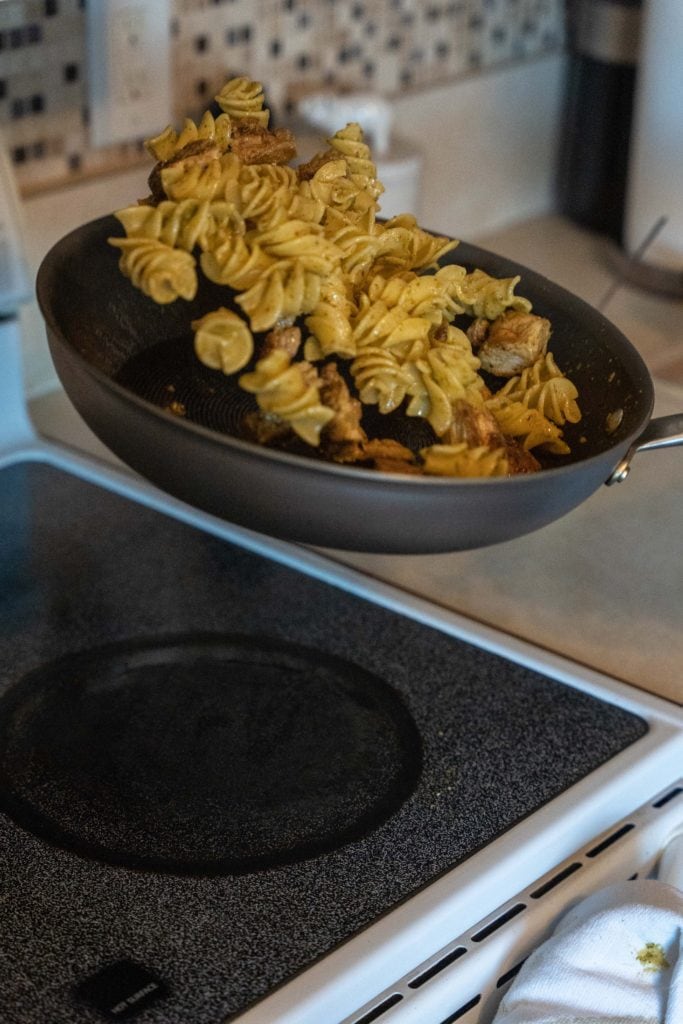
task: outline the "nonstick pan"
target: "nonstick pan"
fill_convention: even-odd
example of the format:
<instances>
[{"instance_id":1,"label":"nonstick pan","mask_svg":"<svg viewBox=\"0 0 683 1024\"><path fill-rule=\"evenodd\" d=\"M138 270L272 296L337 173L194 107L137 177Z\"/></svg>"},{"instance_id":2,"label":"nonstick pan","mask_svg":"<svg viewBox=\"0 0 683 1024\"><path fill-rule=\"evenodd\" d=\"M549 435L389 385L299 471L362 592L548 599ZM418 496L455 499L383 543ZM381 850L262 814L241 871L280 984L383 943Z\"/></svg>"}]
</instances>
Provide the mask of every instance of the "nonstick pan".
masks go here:
<instances>
[{"instance_id":1,"label":"nonstick pan","mask_svg":"<svg viewBox=\"0 0 683 1024\"><path fill-rule=\"evenodd\" d=\"M159 306L135 289L118 269L118 253L106 240L122 233L115 217L104 217L82 226L59 241L46 256L38 273L37 292L55 365L66 392L89 427L122 460L166 492L220 518L281 538L326 547L383 553L425 553L484 547L534 531L570 512L608 480L625 476L633 450L683 442L683 415L650 421L654 388L644 362L628 340L598 311L538 274L465 242L444 259L500 277L522 276L517 291L531 300L535 312L552 320L551 348L559 365L578 386L582 421L564 429L571 456L549 458L541 472L508 478L462 479L398 475L325 462L310 451L278 451L258 445L241 436L243 415L252 400L231 379L198 363L193 351L190 321L230 301L229 291L202 279L196 299ZM367 431L417 446L431 442L418 433L427 426L412 420L404 434L406 417L374 416L370 410Z\"/></svg>"}]
</instances>

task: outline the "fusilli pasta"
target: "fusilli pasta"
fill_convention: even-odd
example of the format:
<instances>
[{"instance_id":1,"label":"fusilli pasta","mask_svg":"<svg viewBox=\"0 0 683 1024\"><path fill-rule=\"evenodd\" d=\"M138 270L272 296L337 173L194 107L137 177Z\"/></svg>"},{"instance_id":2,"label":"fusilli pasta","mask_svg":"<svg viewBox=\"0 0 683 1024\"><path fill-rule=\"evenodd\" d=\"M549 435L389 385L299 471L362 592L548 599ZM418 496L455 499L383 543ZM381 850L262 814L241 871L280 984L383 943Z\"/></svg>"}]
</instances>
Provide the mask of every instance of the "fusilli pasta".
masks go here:
<instances>
[{"instance_id":1,"label":"fusilli pasta","mask_svg":"<svg viewBox=\"0 0 683 1024\"><path fill-rule=\"evenodd\" d=\"M364 446L358 410L371 404L385 417L402 413L428 422L436 441L413 454L387 438L389 463L411 458L410 472L451 476L494 476L531 469L533 447L558 455L569 452L561 428L580 419L577 389L547 353L491 394L481 370L490 366L481 347L481 361L472 345L504 340L503 319L515 317L515 341L526 331L525 317L540 322L527 299L515 293L520 277L500 278L441 259L459 243L421 229L412 213L380 221L382 183L359 124L349 123L328 139L328 148L305 165L291 166L289 140L271 129L261 84L242 77L229 80L215 98L221 112L216 118L208 110L197 124L188 118L179 132L170 127L145 143L156 164L150 176L151 197L116 213L126 237L109 239L118 250L121 273L158 304L195 298L198 267L208 280L229 290L226 304L192 321L196 357L210 369L238 376L239 387L255 396L260 416L288 428L309 446L321 446L329 423L342 462L361 459L381 441ZM301 338L298 323L306 328L302 358L297 351ZM271 345L262 347L266 331L277 336ZM457 317L472 321L465 334Z\"/></svg>"}]
</instances>

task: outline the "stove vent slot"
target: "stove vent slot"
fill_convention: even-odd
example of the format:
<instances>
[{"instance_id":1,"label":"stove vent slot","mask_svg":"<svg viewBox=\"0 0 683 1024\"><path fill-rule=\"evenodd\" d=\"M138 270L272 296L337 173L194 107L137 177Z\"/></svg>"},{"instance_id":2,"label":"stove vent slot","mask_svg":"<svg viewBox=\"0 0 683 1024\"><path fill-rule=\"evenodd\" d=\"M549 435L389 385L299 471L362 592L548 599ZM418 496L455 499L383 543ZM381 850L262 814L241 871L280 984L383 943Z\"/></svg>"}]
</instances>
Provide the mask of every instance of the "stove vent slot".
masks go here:
<instances>
[{"instance_id":1,"label":"stove vent slot","mask_svg":"<svg viewBox=\"0 0 683 1024\"><path fill-rule=\"evenodd\" d=\"M660 808L668 803L682 793L683 793L683 787L677 786L653 803L652 807Z\"/></svg>"},{"instance_id":2,"label":"stove vent slot","mask_svg":"<svg viewBox=\"0 0 683 1024\"><path fill-rule=\"evenodd\" d=\"M461 957L467 952L467 948L463 946L457 946L424 971L408 982L409 987L415 989L419 988L451 964Z\"/></svg>"},{"instance_id":3,"label":"stove vent slot","mask_svg":"<svg viewBox=\"0 0 683 1024\"><path fill-rule=\"evenodd\" d=\"M522 903L517 903L486 925L472 936L472 942L481 942L494 932L498 930L510 920L518 915L526 909L526 904Z\"/></svg>"},{"instance_id":4,"label":"stove vent slot","mask_svg":"<svg viewBox=\"0 0 683 1024\"><path fill-rule=\"evenodd\" d=\"M372 1008L361 1017L356 1019L355 1024L370 1024L378 1019L382 1015L403 999L402 994L395 993L384 1000Z\"/></svg>"},{"instance_id":5,"label":"stove vent slot","mask_svg":"<svg viewBox=\"0 0 683 1024\"><path fill-rule=\"evenodd\" d=\"M587 857L592 858L596 857L619 840L626 834L635 828L635 823L627 823L608 836L598 844L586 853Z\"/></svg>"},{"instance_id":6,"label":"stove vent slot","mask_svg":"<svg viewBox=\"0 0 683 1024\"><path fill-rule=\"evenodd\" d=\"M583 866L580 862L576 861L559 872L529 894L532 899L539 899L545 895L568 877L573 874Z\"/></svg>"},{"instance_id":7,"label":"stove vent slot","mask_svg":"<svg viewBox=\"0 0 683 1024\"><path fill-rule=\"evenodd\" d=\"M379 1002L359 1009L339 1024L387 1024L396 1019L424 1020L424 1024L482 1024L490 1008L490 1002L499 999L505 986L513 981L527 958L544 939L550 926L571 903L612 879L648 877L656 862L654 853L647 854L645 848L659 849L673 829L680 826L681 810L675 799L683 797L683 783L679 782L613 825L610 831L594 838L563 862L557 863L548 875L538 877L530 888L521 890L489 916L472 923L466 932L447 936L448 943L405 975L374 996ZM524 928L503 926L522 914ZM650 845L640 842L644 835L650 836ZM462 1003L454 1012L450 1008L457 1002ZM417 1017L423 1005L427 1008Z\"/></svg>"},{"instance_id":8,"label":"stove vent slot","mask_svg":"<svg viewBox=\"0 0 683 1024\"><path fill-rule=\"evenodd\" d=\"M515 977L521 969L527 958L525 957L497 979L496 984L496 988L501 988Z\"/></svg>"},{"instance_id":9,"label":"stove vent slot","mask_svg":"<svg viewBox=\"0 0 683 1024\"><path fill-rule=\"evenodd\" d=\"M470 1010L477 1006L481 1000L481 995L479 994L460 1007L460 1008L440 1022L440 1024L454 1024L455 1021L459 1020Z\"/></svg>"}]
</instances>

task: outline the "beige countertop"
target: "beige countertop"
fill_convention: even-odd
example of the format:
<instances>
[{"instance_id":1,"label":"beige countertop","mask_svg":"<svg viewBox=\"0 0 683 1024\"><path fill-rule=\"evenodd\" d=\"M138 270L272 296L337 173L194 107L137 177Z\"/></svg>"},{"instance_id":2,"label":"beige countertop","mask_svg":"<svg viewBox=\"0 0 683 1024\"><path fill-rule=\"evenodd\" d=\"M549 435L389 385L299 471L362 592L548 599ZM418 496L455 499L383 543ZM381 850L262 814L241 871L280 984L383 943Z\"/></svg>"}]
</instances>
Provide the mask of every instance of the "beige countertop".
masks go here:
<instances>
[{"instance_id":1,"label":"beige countertop","mask_svg":"<svg viewBox=\"0 0 683 1024\"><path fill-rule=\"evenodd\" d=\"M679 448L637 454L629 477L619 485L604 487L563 519L523 538L480 550L423 556L386 556L330 552L331 556L446 607L671 700L683 703L683 451ZM683 412L683 387L659 383L655 414Z\"/></svg>"}]
</instances>

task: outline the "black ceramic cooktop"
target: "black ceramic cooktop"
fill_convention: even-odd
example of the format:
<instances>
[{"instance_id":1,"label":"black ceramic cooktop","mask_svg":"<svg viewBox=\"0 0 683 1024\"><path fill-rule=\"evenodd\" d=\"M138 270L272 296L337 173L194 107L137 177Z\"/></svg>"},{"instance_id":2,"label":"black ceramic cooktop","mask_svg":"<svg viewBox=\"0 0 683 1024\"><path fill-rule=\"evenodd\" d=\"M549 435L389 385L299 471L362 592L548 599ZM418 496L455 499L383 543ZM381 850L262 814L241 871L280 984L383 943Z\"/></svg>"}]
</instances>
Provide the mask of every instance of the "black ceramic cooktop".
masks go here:
<instances>
[{"instance_id":1,"label":"black ceramic cooktop","mask_svg":"<svg viewBox=\"0 0 683 1024\"><path fill-rule=\"evenodd\" d=\"M0 953L0 986L6 1019L38 1024L54 1019L89 1024L110 1018L169 1024L216 1024L234 1017L290 977L485 845L641 736L647 728L640 719L613 706L45 465L22 462L0 471L0 889L5 937Z\"/></svg>"}]
</instances>

